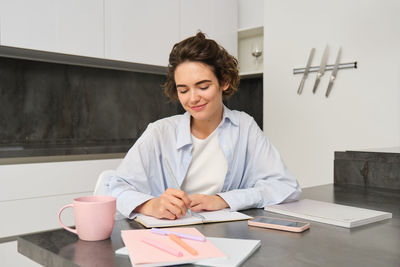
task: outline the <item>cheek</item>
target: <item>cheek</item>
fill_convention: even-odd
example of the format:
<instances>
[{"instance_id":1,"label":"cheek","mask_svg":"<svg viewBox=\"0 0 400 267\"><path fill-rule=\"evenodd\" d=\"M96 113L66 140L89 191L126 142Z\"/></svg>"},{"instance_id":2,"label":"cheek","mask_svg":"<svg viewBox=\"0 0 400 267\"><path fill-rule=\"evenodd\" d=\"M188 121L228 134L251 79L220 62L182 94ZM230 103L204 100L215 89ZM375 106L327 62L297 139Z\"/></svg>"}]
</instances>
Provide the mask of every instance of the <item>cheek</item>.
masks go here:
<instances>
[{"instance_id":1,"label":"cheek","mask_svg":"<svg viewBox=\"0 0 400 267\"><path fill-rule=\"evenodd\" d=\"M216 90L214 91L212 91L208 92L205 96L204 94L204 98L210 101L220 101L222 98L222 91Z\"/></svg>"},{"instance_id":2,"label":"cheek","mask_svg":"<svg viewBox=\"0 0 400 267\"><path fill-rule=\"evenodd\" d=\"M178 94L178 99L182 106L185 104L186 101L187 103L185 95L182 95Z\"/></svg>"}]
</instances>

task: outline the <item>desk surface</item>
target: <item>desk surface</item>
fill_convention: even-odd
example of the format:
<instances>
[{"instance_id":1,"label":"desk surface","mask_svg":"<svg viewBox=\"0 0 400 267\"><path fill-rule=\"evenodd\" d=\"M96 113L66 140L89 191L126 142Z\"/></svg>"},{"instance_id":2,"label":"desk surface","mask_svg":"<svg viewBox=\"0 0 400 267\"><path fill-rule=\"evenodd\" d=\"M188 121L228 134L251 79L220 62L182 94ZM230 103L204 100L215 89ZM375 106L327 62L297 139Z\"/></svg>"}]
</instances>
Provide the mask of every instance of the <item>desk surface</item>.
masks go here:
<instances>
[{"instance_id":1,"label":"desk surface","mask_svg":"<svg viewBox=\"0 0 400 267\"><path fill-rule=\"evenodd\" d=\"M400 192L387 190L358 187L324 185L305 189L301 197L365 208L393 212L393 218L383 221L351 229L344 228L310 221L310 230L302 233L293 233L248 226L246 221L207 224L194 226L206 236L252 239L261 239L262 245L242 266L389 266L399 266L400 262ZM111 239L95 242L80 241L74 234L62 229L26 235L18 237L18 251L22 254L43 265L49 266L131 266L129 258L125 256L116 256L113 251L124 246L120 234L120 229L142 229L143 227L135 222L124 219L116 221ZM261 209L250 209L242 212L252 216L264 215L285 218L291 217L266 212Z\"/></svg>"}]
</instances>

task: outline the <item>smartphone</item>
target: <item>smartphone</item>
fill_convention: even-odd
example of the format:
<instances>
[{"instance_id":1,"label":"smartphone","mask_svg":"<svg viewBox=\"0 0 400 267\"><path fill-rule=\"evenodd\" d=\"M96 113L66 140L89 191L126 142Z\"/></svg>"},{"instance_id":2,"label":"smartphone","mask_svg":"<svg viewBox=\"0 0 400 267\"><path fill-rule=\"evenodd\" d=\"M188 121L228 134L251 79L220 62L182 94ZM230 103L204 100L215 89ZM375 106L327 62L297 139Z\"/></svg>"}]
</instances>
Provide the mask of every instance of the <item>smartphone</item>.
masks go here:
<instances>
[{"instance_id":1,"label":"smartphone","mask_svg":"<svg viewBox=\"0 0 400 267\"><path fill-rule=\"evenodd\" d=\"M310 224L306 222L296 221L278 218L267 217L263 216L258 216L248 221L248 225L253 226L267 228L293 232L302 232L310 228Z\"/></svg>"}]
</instances>

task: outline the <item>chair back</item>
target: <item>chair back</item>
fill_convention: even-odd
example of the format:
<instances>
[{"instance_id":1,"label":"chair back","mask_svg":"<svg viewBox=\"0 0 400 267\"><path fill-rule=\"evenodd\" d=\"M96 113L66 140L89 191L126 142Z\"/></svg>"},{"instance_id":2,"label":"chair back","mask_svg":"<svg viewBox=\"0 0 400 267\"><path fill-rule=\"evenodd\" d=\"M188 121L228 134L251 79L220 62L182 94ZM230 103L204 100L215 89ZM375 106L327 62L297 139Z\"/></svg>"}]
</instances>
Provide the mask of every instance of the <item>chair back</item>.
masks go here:
<instances>
[{"instance_id":1,"label":"chair back","mask_svg":"<svg viewBox=\"0 0 400 267\"><path fill-rule=\"evenodd\" d=\"M109 195L109 182L112 177L115 173L115 170L105 170L99 175L94 191L93 195Z\"/></svg>"}]
</instances>

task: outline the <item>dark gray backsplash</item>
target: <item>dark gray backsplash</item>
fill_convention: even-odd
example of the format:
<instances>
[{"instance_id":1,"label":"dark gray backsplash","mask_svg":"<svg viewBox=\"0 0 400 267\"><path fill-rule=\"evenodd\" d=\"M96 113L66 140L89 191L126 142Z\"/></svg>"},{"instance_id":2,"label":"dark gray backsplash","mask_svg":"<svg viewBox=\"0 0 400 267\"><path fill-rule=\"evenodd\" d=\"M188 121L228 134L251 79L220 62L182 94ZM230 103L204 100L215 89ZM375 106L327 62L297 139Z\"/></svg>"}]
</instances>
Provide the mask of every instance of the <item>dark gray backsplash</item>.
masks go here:
<instances>
[{"instance_id":1,"label":"dark gray backsplash","mask_svg":"<svg viewBox=\"0 0 400 267\"><path fill-rule=\"evenodd\" d=\"M183 112L178 103L170 103L163 94L161 85L165 80L165 76L161 75L52 63L0 57L0 157L62 155L96 153L107 153L126 152L145 129L148 123L164 117ZM262 127L263 102L262 97L262 77L242 80L239 93L231 97L226 103L229 108L245 111L254 117L258 124Z\"/></svg>"}]
</instances>

